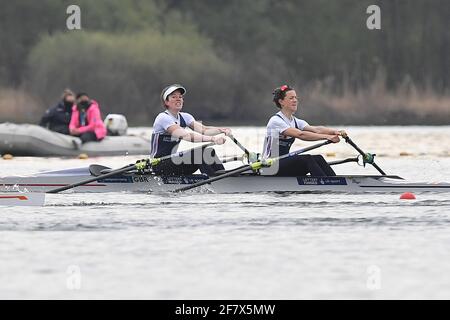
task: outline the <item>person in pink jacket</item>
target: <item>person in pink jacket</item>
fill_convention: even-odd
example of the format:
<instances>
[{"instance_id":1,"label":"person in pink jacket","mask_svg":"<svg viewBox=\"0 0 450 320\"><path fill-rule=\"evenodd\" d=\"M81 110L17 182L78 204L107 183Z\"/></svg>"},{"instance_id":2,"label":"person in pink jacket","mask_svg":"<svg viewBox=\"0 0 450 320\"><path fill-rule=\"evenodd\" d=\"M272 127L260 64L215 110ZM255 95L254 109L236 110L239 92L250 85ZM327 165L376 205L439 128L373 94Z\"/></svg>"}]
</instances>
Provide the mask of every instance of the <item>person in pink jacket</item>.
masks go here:
<instances>
[{"instance_id":1,"label":"person in pink jacket","mask_svg":"<svg viewBox=\"0 0 450 320\"><path fill-rule=\"evenodd\" d=\"M77 101L77 104L73 106L71 120L69 126L70 134L74 136L79 136L82 142L83 143L91 141L100 141L106 136L107 130L103 122L98 102L92 99L85 93L78 93L76 97Z\"/></svg>"}]
</instances>

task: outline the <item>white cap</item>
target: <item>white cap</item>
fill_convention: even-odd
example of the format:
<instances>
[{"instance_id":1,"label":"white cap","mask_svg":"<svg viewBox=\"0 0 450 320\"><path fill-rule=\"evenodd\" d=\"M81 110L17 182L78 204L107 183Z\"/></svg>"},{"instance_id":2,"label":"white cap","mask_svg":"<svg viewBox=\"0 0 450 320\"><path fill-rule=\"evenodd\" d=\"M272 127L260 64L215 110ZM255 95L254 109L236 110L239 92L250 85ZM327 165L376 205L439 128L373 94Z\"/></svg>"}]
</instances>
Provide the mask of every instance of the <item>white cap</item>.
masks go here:
<instances>
[{"instance_id":1,"label":"white cap","mask_svg":"<svg viewBox=\"0 0 450 320\"><path fill-rule=\"evenodd\" d=\"M178 84L174 84L169 86L164 89L163 89L161 97L164 102L170 94L177 90L181 90L183 95L186 93L186 89L182 86Z\"/></svg>"}]
</instances>

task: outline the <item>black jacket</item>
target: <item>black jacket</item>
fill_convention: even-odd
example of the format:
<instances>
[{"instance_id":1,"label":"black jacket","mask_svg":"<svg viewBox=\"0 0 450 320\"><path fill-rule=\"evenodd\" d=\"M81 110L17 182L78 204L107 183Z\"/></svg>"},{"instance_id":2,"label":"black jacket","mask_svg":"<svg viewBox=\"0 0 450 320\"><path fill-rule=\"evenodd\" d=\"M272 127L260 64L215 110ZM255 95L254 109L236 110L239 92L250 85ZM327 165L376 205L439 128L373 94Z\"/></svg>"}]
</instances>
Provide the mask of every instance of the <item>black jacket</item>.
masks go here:
<instances>
[{"instance_id":1,"label":"black jacket","mask_svg":"<svg viewBox=\"0 0 450 320\"><path fill-rule=\"evenodd\" d=\"M69 135L69 126L71 118L72 112L72 107L68 108L65 107L63 101L61 101L54 107L48 109L43 116L40 121L39 125L43 127L49 128L50 130Z\"/></svg>"}]
</instances>

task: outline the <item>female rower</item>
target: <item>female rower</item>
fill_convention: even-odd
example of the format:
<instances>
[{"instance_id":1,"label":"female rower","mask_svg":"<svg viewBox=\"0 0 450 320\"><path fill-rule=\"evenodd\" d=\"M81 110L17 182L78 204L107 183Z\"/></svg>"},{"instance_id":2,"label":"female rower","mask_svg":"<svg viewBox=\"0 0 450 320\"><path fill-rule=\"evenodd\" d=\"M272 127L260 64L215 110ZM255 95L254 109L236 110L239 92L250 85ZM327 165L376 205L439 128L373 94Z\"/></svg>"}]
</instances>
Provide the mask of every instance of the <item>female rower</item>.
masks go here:
<instances>
[{"instance_id":1,"label":"female rower","mask_svg":"<svg viewBox=\"0 0 450 320\"><path fill-rule=\"evenodd\" d=\"M151 142L151 158L158 158L175 153L181 140L193 142L211 142L220 145L226 142L225 137L216 135L223 133L230 135L232 131L228 128L222 128L209 126L205 126L201 123L195 120L191 114L181 111L183 107L183 100L186 89L182 86L178 84L174 84L162 89L161 96L162 105L166 110L158 115L154 121ZM176 158L162 162L152 168L155 173L159 175L188 175L194 173L198 168L203 173L210 175L214 175L216 171L224 169L213 148L203 148L195 154L194 150L183 155L182 159ZM191 128L194 132L187 131L187 128Z\"/></svg>"},{"instance_id":2,"label":"female rower","mask_svg":"<svg viewBox=\"0 0 450 320\"><path fill-rule=\"evenodd\" d=\"M295 90L287 85L283 85L273 91L273 102L281 110L271 117L267 125L266 137L264 144L263 158L275 157L290 153L290 148L296 139L308 141L329 140L335 143L340 141L339 136L346 135L345 131L341 131L321 126L311 126L304 120L299 119L294 116L298 106L298 99ZM270 174L282 176L303 176L309 173L313 176L335 176L336 174L330 166L321 155L297 155L280 160L273 165L274 169L263 170L266 174Z\"/></svg>"}]
</instances>

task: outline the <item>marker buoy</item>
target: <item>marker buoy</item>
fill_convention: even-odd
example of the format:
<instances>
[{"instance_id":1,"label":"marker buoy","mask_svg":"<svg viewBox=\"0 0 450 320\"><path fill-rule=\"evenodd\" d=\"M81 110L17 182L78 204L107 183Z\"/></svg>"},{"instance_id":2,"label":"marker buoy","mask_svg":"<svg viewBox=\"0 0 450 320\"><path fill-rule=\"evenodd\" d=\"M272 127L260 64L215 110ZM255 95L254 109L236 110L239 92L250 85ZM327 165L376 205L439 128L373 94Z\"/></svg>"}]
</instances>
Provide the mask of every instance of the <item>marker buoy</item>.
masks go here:
<instances>
[{"instance_id":1,"label":"marker buoy","mask_svg":"<svg viewBox=\"0 0 450 320\"><path fill-rule=\"evenodd\" d=\"M408 200L412 200L416 199L415 195L413 193L409 192L407 192L403 193L400 197L400 199Z\"/></svg>"},{"instance_id":2,"label":"marker buoy","mask_svg":"<svg viewBox=\"0 0 450 320\"><path fill-rule=\"evenodd\" d=\"M78 158L81 159L88 159L89 158L87 154L83 153L81 154L79 154Z\"/></svg>"},{"instance_id":3,"label":"marker buoy","mask_svg":"<svg viewBox=\"0 0 450 320\"><path fill-rule=\"evenodd\" d=\"M5 154L1 157L5 160L12 160L14 158L13 155L9 154Z\"/></svg>"}]
</instances>

